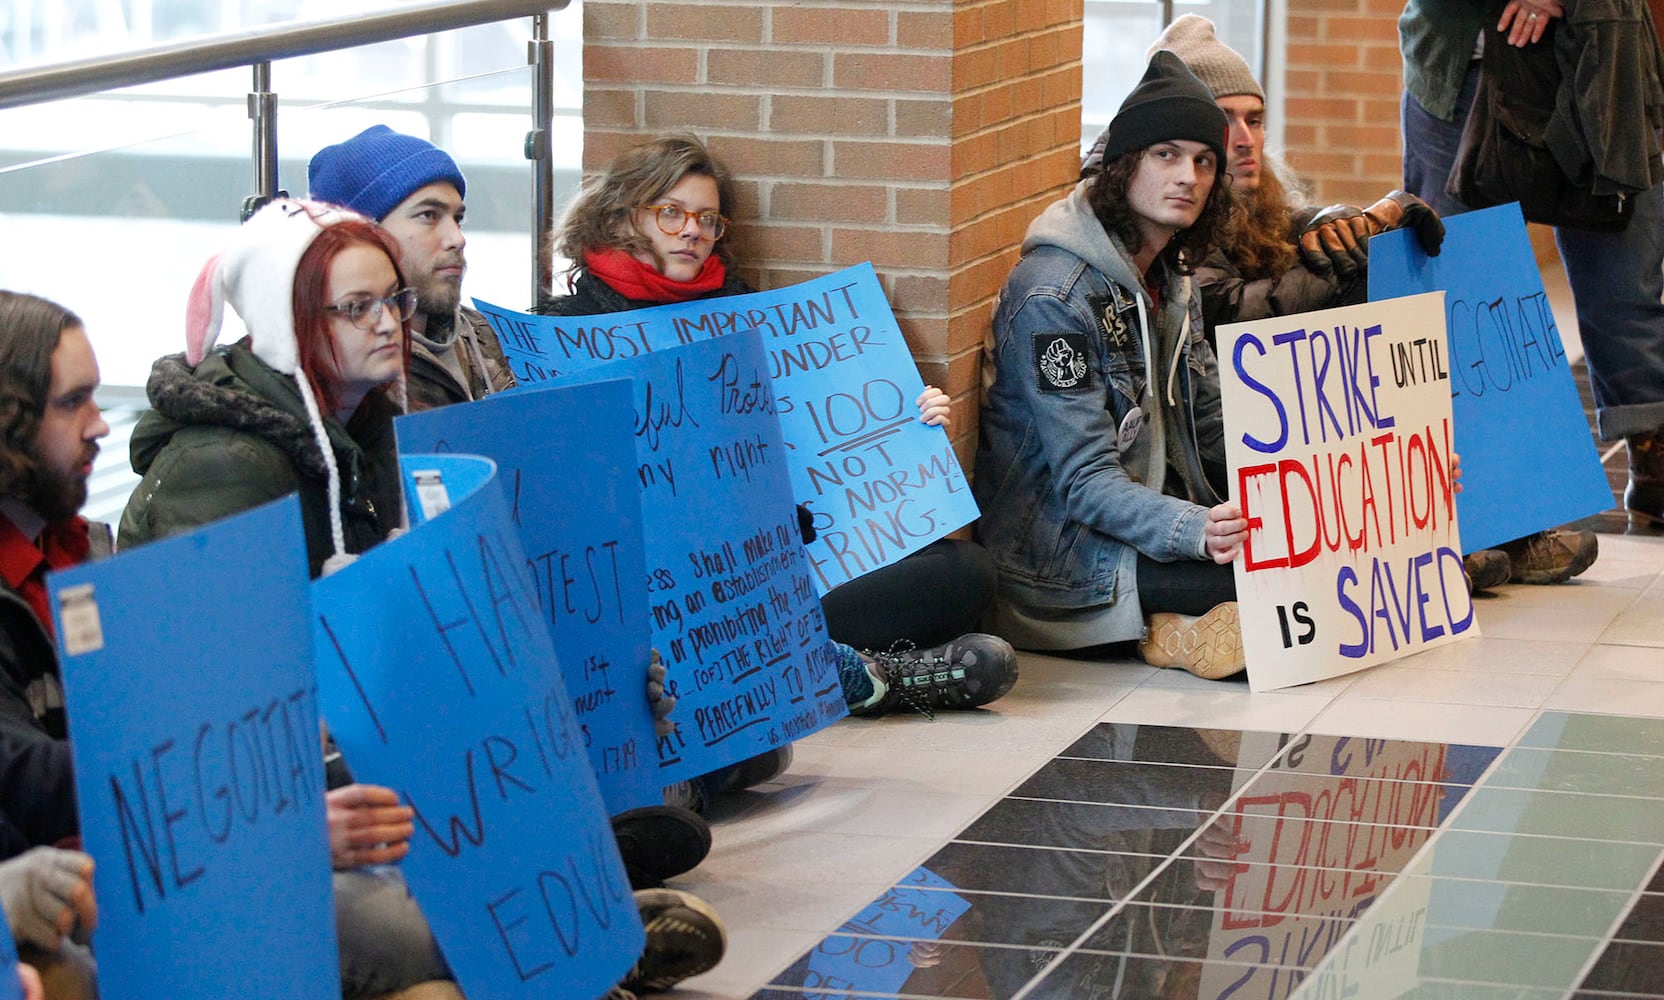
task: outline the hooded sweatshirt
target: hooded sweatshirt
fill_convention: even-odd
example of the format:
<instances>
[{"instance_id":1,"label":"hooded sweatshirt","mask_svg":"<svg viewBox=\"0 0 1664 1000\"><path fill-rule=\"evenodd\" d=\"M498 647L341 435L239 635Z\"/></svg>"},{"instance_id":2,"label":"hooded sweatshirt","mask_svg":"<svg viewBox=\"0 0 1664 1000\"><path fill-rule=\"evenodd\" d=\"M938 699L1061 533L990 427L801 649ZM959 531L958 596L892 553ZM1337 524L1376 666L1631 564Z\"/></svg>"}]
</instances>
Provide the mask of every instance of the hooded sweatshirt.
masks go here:
<instances>
[{"instance_id":1,"label":"hooded sweatshirt","mask_svg":"<svg viewBox=\"0 0 1664 1000\"><path fill-rule=\"evenodd\" d=\"M1048 643L1044 633L1022 636L1030 648L1078 647L1084 631L1094 643L1137 639L1143 630L1135 580L1137 555L1161 561L1205 558L1205 509L1221 501L1203 471L1211 464L1224 465L1216 363L1203 335L1200 302L1190 278L1155 265L1161 304L1158 309L1124 245L1103 227L1087 203L1091 178L1042 213L1025 235L1022 258L1003 288L989 347L995 376L985 396L974 490L982 510L980 536L997 562L1001 608L1026 618L1069 616L1076 625L1067 641Z\"/></svg>"}]
</instances>

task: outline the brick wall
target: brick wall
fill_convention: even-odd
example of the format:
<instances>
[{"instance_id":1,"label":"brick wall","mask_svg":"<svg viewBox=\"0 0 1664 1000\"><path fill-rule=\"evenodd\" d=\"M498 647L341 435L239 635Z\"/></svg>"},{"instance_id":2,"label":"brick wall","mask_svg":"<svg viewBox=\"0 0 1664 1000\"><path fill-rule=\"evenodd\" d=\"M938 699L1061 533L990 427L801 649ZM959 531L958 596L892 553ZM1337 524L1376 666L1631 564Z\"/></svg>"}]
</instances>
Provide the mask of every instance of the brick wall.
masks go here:
<instances>
[{"instance_id":1,"label":"brick wall","mask_svg":"<svg viewBox=\"0 0 1664 1000\"><path fill-rule=\"evenodd\" d=\"M1295 173L1312 185L1315 201L1368 204L1402 183L1399 101L1402 90L1402 68L1396 24L1403 0L1288 0L1285 126L1285 154Z\"/></svg>"},{"instance_id":2,"label":"brick wall","mask_svg":"<svg viewBox=\"0 0 1664 1000\"><path fill-rule=\"evenodd\" d=\"M1285 156L1297 175L1312 185L1312 199L1319 202L1365 205L1402 184L1399 102L1402 94L1402 64L1398 46L1397 19L1404 6L1401 0L1288 0ZM1545 265L1559 260L1550 228L1533 224L1528 227L1537 261Z\"/></svg>"},{"instance_id":3,"label":"brick wall","mask_svg":"<svg viewBox=\"0 0 1664 1000\"><path fill-rule=\"evenodd\" d=\"M875 265L923 376L953 394L955 443L968 468L974 445L980 345L993 301L1029 221L1074 178L1079 129L1081 0L924 0L880 5L852 0L778 5L762 0L585 0L585 168L592 171L639 138L680 128L702 134L738 177L739 203L729 208L738 254L752 283L765 288L789 284L868 260Z\"/></svg>"}]
</instances>

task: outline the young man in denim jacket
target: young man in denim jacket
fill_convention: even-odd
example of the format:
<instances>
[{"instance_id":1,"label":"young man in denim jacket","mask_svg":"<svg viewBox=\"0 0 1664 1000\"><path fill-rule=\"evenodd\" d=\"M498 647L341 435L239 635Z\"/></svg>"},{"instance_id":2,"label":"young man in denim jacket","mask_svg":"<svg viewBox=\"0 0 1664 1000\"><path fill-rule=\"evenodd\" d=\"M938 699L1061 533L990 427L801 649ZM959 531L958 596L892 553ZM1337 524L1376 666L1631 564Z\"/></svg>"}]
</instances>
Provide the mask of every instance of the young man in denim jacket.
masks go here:
<instances>
[{"instance_id":1,"label":"young man in denim jacket","mask_svg":"<svg viewBox=\"0 0 1664 1000\"><path fill-rule=\"evenodd\" d=\"M1224 442L1215 354L1205 340L1200 298L1189 271L1204 258L1230 213L1230 191L1222 170L1227 121L1210 92L1172 52L1159 51L1107 130L1102 173L1082 181L1036 220L1025 237L1022 257L1005 284L993 328L993 379L983 406L975 492L982 510L980 533L999 570L995 630L1020 647L1039 650L1088 650L1137 640L1140 655L1155 666L1179 666L1210 679L1238 673L1244 666L1231 563L1241 547L1247 527L1236 504L1224 502Z\"/></svg>"}]
</instances>

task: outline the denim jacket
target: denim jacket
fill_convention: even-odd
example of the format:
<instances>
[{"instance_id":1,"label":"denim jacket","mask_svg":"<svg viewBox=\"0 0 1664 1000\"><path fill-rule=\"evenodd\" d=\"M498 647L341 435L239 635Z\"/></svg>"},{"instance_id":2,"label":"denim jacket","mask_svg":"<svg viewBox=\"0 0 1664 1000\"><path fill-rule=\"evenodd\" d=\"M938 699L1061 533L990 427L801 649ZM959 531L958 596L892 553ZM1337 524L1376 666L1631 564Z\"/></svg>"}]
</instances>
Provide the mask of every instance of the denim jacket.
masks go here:
<instances>
[{"instance_id":1,"label":"denim jacket","mask_svg":"<svg viewBox=\"0 0 1664 1000\"><path fill-rule=\"evenodd\" d=\"M1135 580L1137 554L1162 562L1204 558L1205 509L1220 501L1205 479L1203 460L1223 463L1223 437L1216 360L1204 337L1200 298L1189 276L1168 275L1157 315L1128 254L1086 205L1091 178L1044 212L1027 231L1021 259L1002 289L989 347L994 375L984 399L974 490L982 512L979 531L999 570L999 600L1018 609L1046 612L1101 608L1104 642L1139 638L1143 627Z\"/></svg>"}]
</instances>

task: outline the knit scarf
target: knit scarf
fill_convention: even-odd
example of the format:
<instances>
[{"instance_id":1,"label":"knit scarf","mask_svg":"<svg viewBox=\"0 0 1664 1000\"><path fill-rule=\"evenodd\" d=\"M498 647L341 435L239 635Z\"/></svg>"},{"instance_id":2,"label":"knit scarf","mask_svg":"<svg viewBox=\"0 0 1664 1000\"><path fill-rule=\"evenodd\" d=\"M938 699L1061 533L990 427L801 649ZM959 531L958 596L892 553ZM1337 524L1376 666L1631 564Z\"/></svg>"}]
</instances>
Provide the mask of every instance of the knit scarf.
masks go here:
<instances>
[{"instance_id":1,"label":"knit scarf","mask_svg":"<svg viewBox=\"0 0 1664 1000\"><path fill-rule=\"evenodd\" d=\"M688 301L722 288L726 275L725 265L714 251L706 260L700 272L692 281L682 282L668 278L649 265L620 250L608 249L584 251L584 264L587 270L629 299L663 304Z\"/></svg>"}]
</instances>

